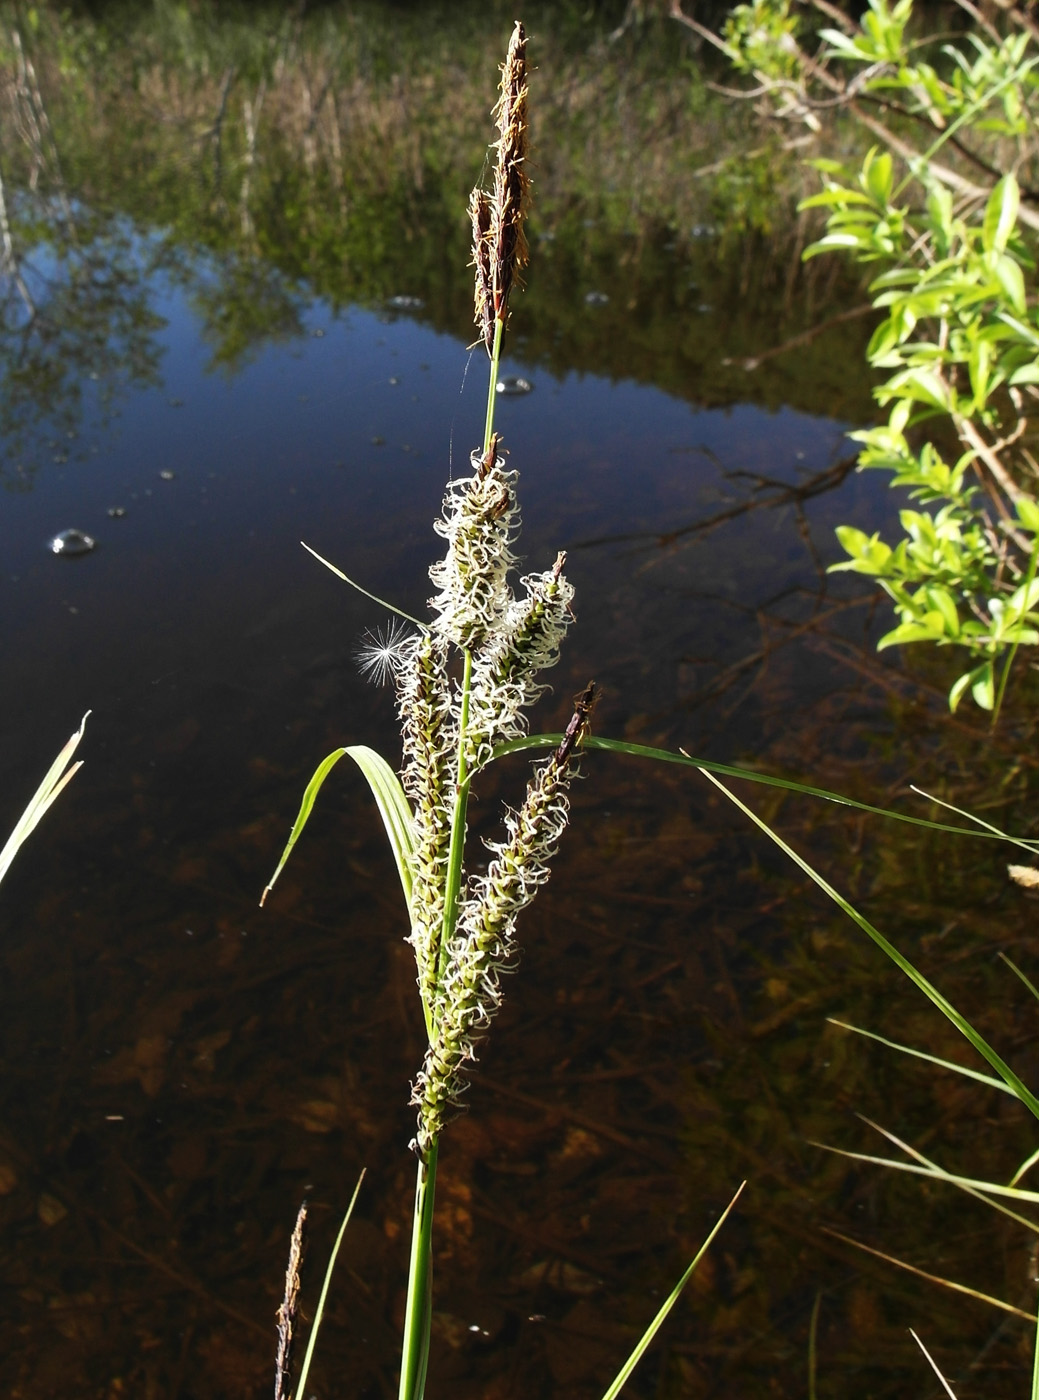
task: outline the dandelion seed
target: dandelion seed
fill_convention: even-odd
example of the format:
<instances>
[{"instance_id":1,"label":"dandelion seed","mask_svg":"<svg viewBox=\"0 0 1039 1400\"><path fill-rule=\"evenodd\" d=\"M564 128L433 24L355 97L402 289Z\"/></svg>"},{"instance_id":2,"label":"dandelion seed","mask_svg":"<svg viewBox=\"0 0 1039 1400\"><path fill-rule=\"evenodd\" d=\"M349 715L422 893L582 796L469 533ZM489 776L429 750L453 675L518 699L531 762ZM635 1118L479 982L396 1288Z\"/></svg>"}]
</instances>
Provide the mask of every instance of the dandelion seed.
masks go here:
<instances>
[{"instance_id":1,"label":"dandelion seed","mask_svg":"<svg viewBox=\"0 0 1039 1400\"><path fill-rule=\"evenodd\" d=\"M396 620L380 628L365 633L365 639L356 651L356 660L361 673L377 685L384 685L396 678L414 636L405 623Z\"/></svg>"}]
</instances>

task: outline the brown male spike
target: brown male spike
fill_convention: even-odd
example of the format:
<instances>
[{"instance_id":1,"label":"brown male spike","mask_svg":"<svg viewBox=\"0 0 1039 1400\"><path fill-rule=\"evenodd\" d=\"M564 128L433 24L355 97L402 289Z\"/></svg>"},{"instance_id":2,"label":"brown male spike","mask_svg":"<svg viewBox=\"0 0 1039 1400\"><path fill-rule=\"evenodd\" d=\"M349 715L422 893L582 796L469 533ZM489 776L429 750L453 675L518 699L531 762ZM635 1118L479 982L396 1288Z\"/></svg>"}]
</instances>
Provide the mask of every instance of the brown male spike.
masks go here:
<instances>
[{"instance_id":1,"label":"brown male spike","mask_svg":"<svg viewBox=\"0 0 1039 1400\"><path fill-rule=\"evenodd\" d=\"M490 257L494 319L505 323L509 295L520 269L526 265L528 253L523 226L529 195L529 179L526 172L527 144L527 125L526 36L522 24L517 20L502 69L501 94L496 110L499 137L491 204Z\"/></svg>"},{"instance_id":2,"label":"brown male spike","mask_svg":"<svg viewBox=\"0 0 1039 1400\"><path fill-rule=\"evenodd\" d=\"M474 295L475 313L474 318L489 355L493 354L494 325L493 292L491 268L491 204L489 195L477 186L471 193L469 208L472 227L473 245L473 265L475 269L475 282Z\"/></svg>"}]
</instances>

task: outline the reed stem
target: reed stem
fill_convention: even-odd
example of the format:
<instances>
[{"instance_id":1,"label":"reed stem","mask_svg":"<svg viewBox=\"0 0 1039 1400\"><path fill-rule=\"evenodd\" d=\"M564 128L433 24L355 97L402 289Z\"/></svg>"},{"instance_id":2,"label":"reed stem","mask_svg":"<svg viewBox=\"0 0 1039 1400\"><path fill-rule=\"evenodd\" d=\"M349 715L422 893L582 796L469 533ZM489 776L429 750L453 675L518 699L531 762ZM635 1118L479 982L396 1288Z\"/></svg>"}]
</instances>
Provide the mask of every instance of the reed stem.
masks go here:
<instances>
[{"instance_id":1,"label":"reed stem","mask_svg":"<svg viewBox=\"0 0 1039 1400\"><path fill-rule=\"evenodd\" d=\"M485 456L490 449L494 425L497 384L504 324L504 320L500 318L495 321L493 343L491 357L483 452Z\"/></svg>"},{"instance_id":2,"label":"reed stem","mask_svg":"<svg viewBox=\"0 0 1039 1400\"><path fill-rule=\"evenodd\" d=\"M438 1150L438 1143L434 1141L423 1161L420 1157L417 1168L416 1188L399 1393L399 1400L422 1400L427 1372L431 1321L432 1285L432 1230Z\"/></svg>"},{"instance_id":3,"label":"reed stem","mask_svg":"<svg viewBox=\"0 0 1039 1400\"><path fill-rule=\"evenodd\" d=\"M445 885L444 911L438 956L437 987L442 985L445 972L449 946L457 924L458 904L464 856L469 780L466 761L466 746L472 673L472 652L467 648L464 653L464 664L458 737L457 781ZM433 1024L435 1028L436 1020L434 1004Z\"/></svg>"}]
</instances>

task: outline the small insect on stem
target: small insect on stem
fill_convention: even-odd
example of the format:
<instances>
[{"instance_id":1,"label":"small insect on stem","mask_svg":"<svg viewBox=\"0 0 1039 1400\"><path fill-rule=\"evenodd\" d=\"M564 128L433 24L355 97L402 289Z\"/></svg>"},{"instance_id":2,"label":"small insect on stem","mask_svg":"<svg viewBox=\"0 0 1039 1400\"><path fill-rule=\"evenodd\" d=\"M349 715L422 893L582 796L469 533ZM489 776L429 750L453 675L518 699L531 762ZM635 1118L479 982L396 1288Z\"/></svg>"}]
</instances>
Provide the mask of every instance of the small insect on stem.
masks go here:
<instances>
[{"instance_id":1,"label":"small insect on stem","mask_svg":"<svg viewBox=\"0 0 1039 1400\"><path fill-rule=\"evenodd\" d=\"M596 684L593 680L574 700L574 713L568 724L555 756L557 766L564 766L568 761L574 748L579 744L588 726L597 697Z\"/></svg>"}]
</instances>

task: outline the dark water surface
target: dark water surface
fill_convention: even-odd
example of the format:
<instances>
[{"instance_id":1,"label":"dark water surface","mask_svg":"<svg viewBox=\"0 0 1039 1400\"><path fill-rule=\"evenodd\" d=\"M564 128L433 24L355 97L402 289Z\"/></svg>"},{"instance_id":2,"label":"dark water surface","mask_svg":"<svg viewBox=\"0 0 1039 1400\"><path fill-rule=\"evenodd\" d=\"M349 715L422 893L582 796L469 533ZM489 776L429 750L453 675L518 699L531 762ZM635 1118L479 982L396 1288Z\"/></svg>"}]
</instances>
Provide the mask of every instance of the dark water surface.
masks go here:
<instances>
[{"instance_id":1,"label":"dark water surface","mask_svg":"<svg viewBox=\"0 0 1039 1400\"><path fill-rule=\"evenodd\" d=\"M50 758L89 706L83 770L18 858L3 887L0 1006L0 1350L10 1396L195 1400L267 1393L289 1228L304 1196L314 1224L303 1292L311 1312L332 1238L361 1168L368 1174L335 1282L311 1389L320 1398L394 1395L413 1178L409 1084L422 1059L422 1026L396 876L363 782L338 769L267 908L257 907L313 767L334 746L366 741L396 761L393 698L360 678L354 652L385 615L303 552L300 540L406 611L423 610L441 493L481 434L487 360L469 352L464 222L453 199L480 171L420 151L400 179L416 230L406 258L377 222L398 197L300 118L285 92L356 52L360 11L329 8L262 69L271 129L248 146L261 71L219 48L278 26L187 33L181 68L155 69L89 20L18 34L35 67L24 69L5 10L5 192L13 236L4 325L0 608L5 636L0 766L8 827ZM853 1250L836 1232L1031 1309L1034 1262L1025 1233L964 1198L825 1153L816 1142L885 1155L862 1112L967 1175L1008 1178L1035 1143L1014 1104L989 1090L912 1064L827 1022L832 1015L962 1061L967 1052L867 941L697 775L589 754L554 879L520 928L525 954L461 1118L442 1147L431 1396L598 1396L740 1180L746 1196L630 1389L641 1396L804 1396L816 1300L819 1396L930 1394L908 1327L917 1327L964 1399L1022 1394L1029 1368L1029 1326ZM848 474L845 430L871 412L859 365L868 323L853 317L774 356L775 347L861 304L860 288L798 271L798 234L779 200L771 229L719 227L720 194L696 193L700 210L662 203L689 135L665 103L696 76L669 30L595 50L589 29L582 61L620 92L630 69L664 133L659 147L615 148L614 168L649 170L639 198L570 190L548 156L529 279L503 368L534 388L499 402L498 425L520 475L523 556L539 569L565 548L579 617L535 726L558 729L590 676L602 686L597 732L760 767L908 810L910 781L1021 829L1035 808L1034 682L1023 676L1001 732L943 708L954 660L873 653L887 616L853 579L825 575L839 522L879 530L895 509L881 480ZM1038 1067L1028 1000L994 956L1003 950L1033 974L1034 904L1006 886L1000 854L749 788L744 794L996 1038L1025 1078ZM381 66L404 19L390 11L336 91L362 155L386 97L419 103L424 69L402 38L402 77ZM487 774L474 805L474 838L494 832L499 799L518 800L527 765L518 757ZM491 73L510 18L482 11L456 43ZM84 558L54 556L47 541L71 527L97 540ZM217 173L211 128L227 83L225 147ZM725 118L680 111L700 141Z\"/></svg>"}]
</instances>

